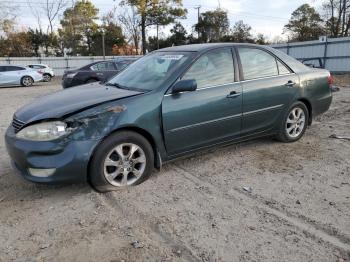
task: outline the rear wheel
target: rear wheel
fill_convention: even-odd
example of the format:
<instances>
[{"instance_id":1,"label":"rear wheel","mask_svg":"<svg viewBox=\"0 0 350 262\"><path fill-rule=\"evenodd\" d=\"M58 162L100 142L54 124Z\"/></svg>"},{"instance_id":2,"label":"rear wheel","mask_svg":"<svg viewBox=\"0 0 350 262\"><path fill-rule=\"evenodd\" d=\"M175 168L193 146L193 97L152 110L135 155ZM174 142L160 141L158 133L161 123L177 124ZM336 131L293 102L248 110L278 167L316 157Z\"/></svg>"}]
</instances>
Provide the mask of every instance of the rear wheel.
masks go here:
<instances>
[{"instance_id":1,"label":"rear wheel","mask_svg":"<svg viewBox=\"0 0 350 262\"><path fill-rule=\"evenodd\" d=\"M28 76L23 76L25 77L22 77L21 81L21 85L25 87L29 87L29 86L33 85L34 81L32 77Z\"/></svg>"},{"instance_id":2,"label":"rear wheel","mask_svg":"<svg viewBox=\"0 0 350 262\"><path fill-rule=\"evenodd\" d=\"M306 130L308 122L309 115L308 110L304 103L300 102L295 102L290 108L284 118L282 123L281 123L279 132L277 136L277 139L283 142L293 142L299 140L304 134Z\"/></svg>"},{"instance_id":3,"label":"rear wheel","mask_svg":"<svg viewBox=\"0 0 350 262\"><path fill-rule=\"evenodd\" d=\"M90 167L90 182L95 189L101 192L105 192L133 186L141 183L147 179L151 175L154 165L154 156L152 147L146 139L137 133L129 131L121 131L110 136L99 145L92 159Z\"/></svg>"},{"instance_id":4,"label":"rear wheel","mask_svg":"<svg viewBox=\"0 0 350 262\"><path fill-rule=\"evenodd\" d=\"M50 82L52 78L50 74L44 74L43 77L43 81L46 82Z\"/></svg>"}]
</instances>

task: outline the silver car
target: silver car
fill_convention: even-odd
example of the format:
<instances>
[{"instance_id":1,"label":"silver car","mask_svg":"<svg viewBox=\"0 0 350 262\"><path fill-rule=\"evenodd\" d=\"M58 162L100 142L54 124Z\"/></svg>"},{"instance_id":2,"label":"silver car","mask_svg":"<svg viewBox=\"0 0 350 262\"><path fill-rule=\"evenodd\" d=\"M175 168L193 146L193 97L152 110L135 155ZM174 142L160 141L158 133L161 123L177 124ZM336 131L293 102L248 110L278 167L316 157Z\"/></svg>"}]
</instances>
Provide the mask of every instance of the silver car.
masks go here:
<instances>
[{"instance_id":1,"label":"silver car","mask_svg":"<svg viewBox=\"0 0 350 262\"><path fill-rule=\"evenodd\" d=\"M37 71L39 73L43 75L43 81L46 82L50 82L51 80L55 75L53 69L48 66L49 65L41 64L31 64L27 66Z\"/></svg>"},{"instance_id":2,"label":"silver car","mask_svg":"<svg viewBox=\"0 0 350 262\"><path fill-rule=\"evenodd\" d=\"M14 65L0 65L0 86L13 86L20 85L25 87L33 85L34 82L38 82L43 80L43 75L34 70L30 68Z\"/></svg>"}]
</instances>

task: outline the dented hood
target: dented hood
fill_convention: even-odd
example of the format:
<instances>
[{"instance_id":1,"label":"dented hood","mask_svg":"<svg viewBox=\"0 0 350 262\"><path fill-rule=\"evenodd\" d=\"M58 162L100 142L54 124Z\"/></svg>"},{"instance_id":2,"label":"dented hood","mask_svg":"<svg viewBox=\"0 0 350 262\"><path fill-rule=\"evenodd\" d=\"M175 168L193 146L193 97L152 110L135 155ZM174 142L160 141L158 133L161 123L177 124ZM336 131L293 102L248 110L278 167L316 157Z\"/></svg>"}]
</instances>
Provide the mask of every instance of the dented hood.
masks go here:
<instances>
[{"instance_id":1,"label":"dented hood","mask_svg":"<svg viewBox=\"0 0 350 262\"><path fill-rule=\"evenodd\" d=\"M75 112L79 111L110 101L141 94L141 92L121 89L115 87L102 85L98 83L89 84L67 89L36 99L32 103L25 106L18 110L15 114L15 118L23 122L28 123L35 121L46 119L56 119Z\"/></svg>"}]
</instances>

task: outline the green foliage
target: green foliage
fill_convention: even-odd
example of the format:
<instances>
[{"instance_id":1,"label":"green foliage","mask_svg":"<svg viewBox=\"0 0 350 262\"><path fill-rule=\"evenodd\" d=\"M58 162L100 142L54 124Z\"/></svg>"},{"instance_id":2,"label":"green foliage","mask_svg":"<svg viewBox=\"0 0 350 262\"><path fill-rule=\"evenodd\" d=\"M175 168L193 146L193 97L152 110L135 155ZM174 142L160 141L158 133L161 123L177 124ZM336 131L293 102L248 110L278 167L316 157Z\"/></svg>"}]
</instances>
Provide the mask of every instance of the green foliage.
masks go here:
<instances>
[{"instance_id":1,"label":"green foliage","mask_svg":"<svg viewBox=\"0 0 350 262\"><path fill-rule=\"evenodd\" d=\"M71 49L70 55L74 55L78 54L83 55L88 55L92 54L92 36L97 33L98 27L96 21L98 18L98 9L89 1L85 0L81 0L76 2L74 6L71 8L66 9L63 15L63 18L60 22L62 27L59 31L60 40L63 46Z\"/></svg>"},{"instance_id":2,"label":"green foliage","mask_svg":"<svg viewBox=\"0 0 350 262\"><path fill-rule=\"evenodd\" d=\"M146 37L146 27L156 25L164 26L175 22L175 19L181 18L185 18L187 11L186 9L182 8L182 0L125 0L120 3L123 5L127 4L136 8L137 12L141 17L141 22L142 46L143 53L146 53L147 48Z\"/></svg>"},{"instance_id":3,"label":"green foliage","mask_svg":"<svg viewBox=\"0 0 350 262\"><path fill-rule=\"evenodd\" d=\"M228 33L229 27L229 21L226 10L217 9L213 11L208 11L200 15L200 20L195 26L196 31L199 33L199 38L201 42L217 42Z\"/></svg>"},{"instance_id":4,"label":"green foliage","mask_svg":"<svg viewBox=\"0 0 350 262\"><path fill-rule=\"evenodd\" d=\"M304 4L295 10L292 14L288 24L285 25L285 31L290 33L291 37L293 41L302 41L313 40L317 39L320 35L324 34L323 21L321 18L319 13L312 7L308 4Z\"/></svg>"}]
</instances>

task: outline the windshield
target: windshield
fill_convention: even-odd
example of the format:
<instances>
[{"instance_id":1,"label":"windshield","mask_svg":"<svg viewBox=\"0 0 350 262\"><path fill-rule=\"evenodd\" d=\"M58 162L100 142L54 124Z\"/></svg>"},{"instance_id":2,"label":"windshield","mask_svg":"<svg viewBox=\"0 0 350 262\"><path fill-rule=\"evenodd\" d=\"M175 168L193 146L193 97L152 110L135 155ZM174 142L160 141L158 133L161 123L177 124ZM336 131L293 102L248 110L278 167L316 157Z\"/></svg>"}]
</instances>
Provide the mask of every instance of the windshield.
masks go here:
<instances>
[{"instance_id":1,"label":"windshield","mask_svg":"<svg viewBox=\"0 0 350 262\"><path fill-rule=\"evenodd\" d=\"M161 86L183 65L188 61L192 53L180 52L155 52L140 59L133 63L123 71L119 74L110 80L107 84L125 88L130 89L140 89L148 91L152 90L157 89Z\"/></svg>"}]
</instances>

